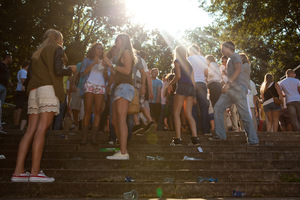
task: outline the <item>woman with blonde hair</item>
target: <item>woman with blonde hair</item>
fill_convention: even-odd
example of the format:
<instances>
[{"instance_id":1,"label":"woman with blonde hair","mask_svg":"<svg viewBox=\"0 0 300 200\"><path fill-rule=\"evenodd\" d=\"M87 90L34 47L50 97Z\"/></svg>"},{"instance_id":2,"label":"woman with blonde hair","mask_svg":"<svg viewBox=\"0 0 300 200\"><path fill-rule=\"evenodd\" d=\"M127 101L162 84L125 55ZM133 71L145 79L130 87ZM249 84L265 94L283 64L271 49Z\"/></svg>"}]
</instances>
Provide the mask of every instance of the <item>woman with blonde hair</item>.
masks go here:
<instances>
[{"instance_id":1,"label":"woman with blonde hair","mask_svg":"<svg viewBox=\"0 0 300 200\"><path fill-rule=\"evenodd\" d=\"M65 94L63 86L63 76L69 76L77 70L75 65L65 68L64 64L65 56L63 48L63 36L58 30L50 29L45 32L43 39L43 42L33 54L32 59L32 75L29 82L28 89L29 94L28 103L28 128L19 145L16 167L13 175L10 181L17 182L53 182L55 178L47 177L40 169L40 165L42 157L46 133L53 120L53 117L59 113L59 101L64 102L65 98ZM32 166L30 175L24 171L24 164L29 148L32 143Z\"/></svg>"},{"instance_id":2,"label":"woman with blonde hair","mask_svg":"<svg viewBox=\"0 0 300 200\"><path fill-rule=\"evenodd\" d=\"M134 88L133 86L132 69L136 62L136 58L129 35L125 34L121 34L116 37L115 45L119 52L116 61L116 65L114 69L115 76L114 74L115 85L114 83L115 90L113 100L112 117L112 121L116 135L120 145L120 151L111 156L107 156L107 159L116 160L129 160L129 155L127 149L128 127L127 128L126 118L128 110L129 104L133 99L135 94ZM107 58L105 60L105 64L111 67L113 66L112 62Z\"/></svg>"},{"instance_id":3,"label":"woman with blonde hair","mask_svg":"<svg viewBox=\"0 0 300 200\"><path fill-rule=\"evenodd\" d=\"M105 91L106 87L105 86L105 76L104 72L108 70L104 67L102 63L104 55L103 47L101 43L96 43L89 49L85 58L82 63L81 73L85 78L85 83L83 88L84 92L84 115L82 127L83 132L82 137L81 144L87 144L87 133L91 116L93 103L94 103L94 115L95 115L92 127L92 144L97 144L96 137L97 131L99 130L99 126L101 113L103 106Z\"/></svg>"},{"instance_id":4,"label":"woman with blonde hair","mask_svg":"<svg viewBox=\"0 0 300 200\"><path fill-rule=\"evenodd\" d=\"M175 137L170 144L172 146L177 146L182 145L181 132L181 124L180 115L183 107L184 109L184 113L189 124L191 131L191 141L188 145L199 145L199 138L197 137L196 124L194 119L192 115L192 110L195 94L195 85L193 68L187 59L187 49L183 46L177 46L175 50L174 60L175 70L175 76L167 86L170 87L177 83L177 88L175 92L173 107L173 115L174 119L175 131L176 136Z\"/></svg>"},{"instance_id":5,"label":"woman with blonde hair","mask_svg":"<svg viewBox=\"0 0 300 200\"><path fill-rule=\"evenodd\" d=\"M274 102L274 97L280 98L282 101L283 97L282 92L279 86L275 81L274 83L274 78L272 74L268 73L269 74L266 74L264 78L264 82L263 82L260 90L261 94L261 97L263 101L263 107L268 120L267 121L267 131L270 132L276 132L278 131L280 111L281 111L281 105L276 105Z\"/></svg>"}]
</instances>

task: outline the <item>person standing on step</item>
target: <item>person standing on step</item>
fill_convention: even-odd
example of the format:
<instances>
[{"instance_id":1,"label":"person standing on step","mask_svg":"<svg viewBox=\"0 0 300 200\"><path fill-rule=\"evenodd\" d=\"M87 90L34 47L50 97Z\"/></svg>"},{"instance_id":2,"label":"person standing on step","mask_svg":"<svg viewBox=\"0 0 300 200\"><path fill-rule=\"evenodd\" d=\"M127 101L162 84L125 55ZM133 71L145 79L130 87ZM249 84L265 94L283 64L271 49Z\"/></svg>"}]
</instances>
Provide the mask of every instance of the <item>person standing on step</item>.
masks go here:
<instances>
[{"instance_id":1,"label":"person standing on step","mask_svg":"<svg viewBox=\"0 0 300 200\"><path fill-rule=\"evenodd\" d=\"M112 121L117 138L120 145L120 151L116 153L111 156L107 156L107 159L114 160L129 160L129 155L127 149L128 129L127 125L126 120L129 104L133 99L135 94L134 85L133 87L132 69L137 61L131 41L129 35L125 34L121 34L116 37L115 45L119 52L116 61L116 66L114 69L115 74L114 77L115 83L114 85L115 89L113 101L112 114ZM105 60L105 64L111 67L113 66L112 62L107 58Z\"/></svg>"},{"instance_id":2,"label":"person standing on step","mask_svg":"<svg viewBox=\"0 0 300 200\"><path fill-rule=\"evenodd\" d=\"M209 116L208 112L209 104L207 98L207 87L206 83L205 78L208 74L208 66L206 60L204 56L200 55L200 49L198 45L194 44L190 46L188 50L189 54L188 61L190 62L194 72L194 76L196 93L196 97L197 103L200 109L201 121L201 125L202 133L205 135L210 135L210 127Z\"/></svg>"},{"instance_id":3,"label":"person standing on step","mask_svg":"<svg viewBox=\"0 0 300 200\"><path fill-rule=\"evenodd\" d=\"M2 61L0 63L0 105L0 133L4 134L8 134L4 131L3 132L2 121L2 110L5 98L6 98L7 89L8 85L10 88L13 84L9 81L10 77L10 74L9 69L7 65L12 63L12 56L9 54L5 54L3 57Z\"/></svg>"},{"instance_id":4,"label":"person standing on step","mask_svg":"<svg viewBox=\"0 0 300 200\"><path fill-rule=\"evenodd\" d=\"M22 64L22 69L18 71L17 76L18 83L17 86L15 93L16 111L15 109L14 120L14 124L15 126L19 126L20 124L21 116L23 107L27 97L26 94L25 88L23 85L25 82L27 77L27 73L29 66L30 62L28 61L24 61Z\"/></svg>"},{"instance_id":5,"label":"person standing on step","mask_svg":"<svg viewBox=\"0 0 300 200\"><path fill-rule=\"evenodd\" d=\"M292 120L293 127L294 131L300 131L300 83L299 79L295 78L296 74L292 69L288 69L286 72L286 78L280 82L280 86L285 94L286 98L287 109Z\"/></svg>"},{"instance_id":6,"label":"person standing on step","mask_svg":"<svg viewBox=\"0 0 300 200\"><path fill-rule=\"evenodd\" d=\"M181 122L180 115L183 107L186 118L190 126L191 134L191 143L188 145L199 145L199 139L197 136L196 124L194 119L192 115L192 109L194 101L195 93L195 85L193 68L187 59L187 49L183 46L177 46L175 50L174 60L175 70L175 76L169 84L168 82L167 88L177 83L177 88L175 92L173 107L173 111L175 130L176 135L173 139L170 145L175 146L182 145L181 132Z\"/></svg>"},{"instance_id":7,"label":"person standing on step","mask_svg":"<svg viewBox=\"0 0 300 200\"><path fill-rule=\"evenodd\" d=\"M88 131L93 104L95 109L93 111L94 115L94 119L92 127L92 144L97 144L96 136L99 129L100 118L104 100L104 96L106 87L105 83L104 74L105 69L107 70L102 63L104 56L104 51L103 47L101 43L96 43L88 50L86 58L82 62L81 74L85 77L85 81L83 89L84 89L84 116L82 124L82 137L81 144L86 144L88 136Z\"/></svg>"},{"instance_id":8,"label":"person standing on step","mask_svg":"<svg viewBox=\"0 0 300 200\"><path fill-rule=\"evenodd\" d=\"M156 124L159 124L159 119L161 108L161 95L162 81L159 79L157 77L159 73L159 72L158 68L154 68L149 72L151 73L152 83L153 99L151 99L149 100L150 104L150 110L151 116L154 120Z\"/></svg>"},{"instance_id":9,"label":"person standing on step","mask_svg":"<svg viewBox=\"0 0 300 200\"><path fill-rule=\"evenodd\" d=\"M222 87L222 93L218 101L214 106L214 110L215 130L216 136L209 139L214 140L226 140L227 136L224 127L224 118L223 114L228 107L234 103L237 107L240 116L243 122L245 130L247 134L247 145L258 145L259 142L252 119L248 110L247 97L248 89L247 84L243 75L242 63L241 56L237 53L235 53L235 44L229 41L222 44L221 49L222 54L230 58L229 59L227 64L228 82Z\"/></svg>"},{"instance_id":10,"label":"person standing on step","mask_svg":"<svg viewBox=\"0 0 300 200\"><path fill-rule=\"evenodd\" d=\"M263 108L265 113L267 117L267 131L270 132L277 132L278 130L280 113L282 108L281 105L276 105L274 101L274 97L280 98L283 103L283 97L282 92L277 82L274 82L274 78L272 74L268 73L267 73L264 78L264 82L262 83L260 91L261 97L263 101Z\"/></svg>"},{"instance_id":11,"label":"person standing on step","mask_svg":"<svg viewBox=\"0 0 300 200\"><path fill-rule=\"evenodd\" d=\"M53 120L53 117L59 113L59 101L64 102L65 98L65 94L63 86L63 76L68 76L77 71L75 64L65 69L64 62L66 57L64 53L63 44L63 36L58 30L50 29L45 32L43 39L45 39L33 54L32 59L32 76L30 79L28 87L29 96L28 101L28 128L19 145L16 166L14 173L12 176L11 181L16 182L53 182L54 178L47 177L40 169L41 162L45 140L46 133ZM31 174L25 173L24 167L26 156L32 143L32 161Z\"/></svg>"},{"instance_id":12,"label":"person standing on step","mask_svg":"<svg viewBox=\"0 0 300 200\"><path fill-rule=\"evenodd\" d=\"M221 77L221 72L218 65L215 61L215 58L211 55L207 55L206 58L208 66L209 66L208 71L207 83L209 91L209 97L211 101L212 107L212 109L218 100L222 92Z\"/></svg>"}]
</instances>

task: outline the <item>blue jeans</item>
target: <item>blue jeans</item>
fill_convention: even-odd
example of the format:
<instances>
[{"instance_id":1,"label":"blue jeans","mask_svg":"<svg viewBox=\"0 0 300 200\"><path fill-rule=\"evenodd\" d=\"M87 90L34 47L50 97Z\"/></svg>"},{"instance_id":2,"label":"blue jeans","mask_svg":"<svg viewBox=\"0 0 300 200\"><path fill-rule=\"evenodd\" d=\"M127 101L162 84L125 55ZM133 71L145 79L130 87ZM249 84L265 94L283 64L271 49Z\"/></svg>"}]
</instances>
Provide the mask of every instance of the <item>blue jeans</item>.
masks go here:
<instances>
[{"instance_id":1,"label":"blue jeans","mask_svg":"<svg viewBox=\"0 0 300 200\"><path fill-rule=\"evenodd\" d=\"M1 84L0 85L0 98L1 102L0 111L0 130L2 130L2 109L4 102L4 101L6 97L7 90L6 87Z\"/></svg>"},{"instance_id":2,"label":"blue jeans","mask_svg":"<svg viewBox=\"0 0 300 200\"><path fill-rule=\"evenodd\" d=\"M197 104L198 104L200 108L201 122L202 134L211 132L209 131L210 127L209 116L208 111L209 105L207 97L207 87L205 83L200 82L196 82L196 96Z\"/></svg>"},{"instance_id":3,"label":"blue jeans","mask_svg":"<svg viewBox=\"0 0 300 200\"><path fill-rule=\"evenodd\" d=\"M236 106L241 119L243 122L244 127L247 134L249 144L255 144L259 143L259 142L255 129L252 118L251 117L248 109L247 98L247 91L248 93L247 87L243 85L240 85L235 87L229 88L226 94L222 94L214 107L214 111L215 129L216 133L220 138L225 140L227 137L224 127L224 118L223 114L227 108L233 104L237 105Z\"/></svg>"},{"instance_id":4,"label":"blue jeans","mask_svg":"<svg viewBox=\"0 0 300 200\"><path fill-rule=\"evenodd\" d=\"M67 96L65 97L65 101L64 103L60 102L60 108L59 113L58 115L54 117L52 128L54 130L61 130L62 128L62 122L63 122L65 117L67 104L66 99L67 101Z\"/></svg>"}]
</instances>

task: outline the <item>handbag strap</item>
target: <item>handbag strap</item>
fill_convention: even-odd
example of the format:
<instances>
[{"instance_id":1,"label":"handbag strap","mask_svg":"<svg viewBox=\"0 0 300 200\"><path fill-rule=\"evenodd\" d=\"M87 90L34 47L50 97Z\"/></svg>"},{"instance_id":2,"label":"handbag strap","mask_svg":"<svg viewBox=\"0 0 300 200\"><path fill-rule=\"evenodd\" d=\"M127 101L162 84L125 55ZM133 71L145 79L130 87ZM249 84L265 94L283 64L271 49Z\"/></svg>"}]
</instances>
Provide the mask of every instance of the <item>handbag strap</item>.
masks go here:
<instances>
[{"instance_id":1,"label":"handbag strap","mask_svg":"<svg viewBox=\"0 0 300 200\"><path fill-rule=\"evenodd\" d=\"M274 99L274 96L270 91L268 87L267 91L269 91L269 92Z\"/></svg>"}]
</instances>

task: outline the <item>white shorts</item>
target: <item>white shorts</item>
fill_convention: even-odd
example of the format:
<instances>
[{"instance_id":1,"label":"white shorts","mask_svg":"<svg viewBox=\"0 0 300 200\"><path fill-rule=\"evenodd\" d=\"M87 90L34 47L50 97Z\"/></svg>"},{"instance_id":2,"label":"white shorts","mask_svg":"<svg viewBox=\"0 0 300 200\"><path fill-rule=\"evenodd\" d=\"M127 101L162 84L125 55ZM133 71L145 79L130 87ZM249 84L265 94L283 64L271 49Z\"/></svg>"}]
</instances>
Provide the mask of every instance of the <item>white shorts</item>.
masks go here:
<instances>
[{"instance_id":1,"label":"white shorts","mask_svg":"<svg viewBox=\"0 0 300 200\"><path fill-rule=\"evenodd\" d=\"M58 115L59 113L60 104L59 99L55 96L55 92L53 86L51 85L45 85L47 86L42 86L36 89L31 90L29 94L28 103L28 114L39 114L45 112L55 112L55 115Z\"/></svg>"}]
</instances>

